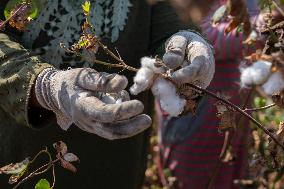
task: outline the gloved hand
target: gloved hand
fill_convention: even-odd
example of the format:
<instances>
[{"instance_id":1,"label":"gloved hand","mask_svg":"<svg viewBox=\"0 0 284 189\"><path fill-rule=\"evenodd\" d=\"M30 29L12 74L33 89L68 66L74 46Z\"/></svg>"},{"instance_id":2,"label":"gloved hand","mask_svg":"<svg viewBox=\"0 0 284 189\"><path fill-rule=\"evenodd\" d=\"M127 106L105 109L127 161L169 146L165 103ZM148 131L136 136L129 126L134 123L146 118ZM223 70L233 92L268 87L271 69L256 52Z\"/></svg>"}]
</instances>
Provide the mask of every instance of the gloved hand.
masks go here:
<instances>
[{"instance_id":1,"label":"gloved hand","mask_svg":"<svg viewBox=\"0 0 284 189\"><path fill-rule=\"evenodd\" d=\"M215 63L213 50L212 46L208 43L198 34L194 32L186 31L180 31L172 36L166 43L166 47L165 48L166 52L163 57L163 60L167 67L175 70L171 76L174 81L178 84L190 83L195 84L203 88L207 88L213 78L215 70Z\"/></svg>"},{"instance_id":2,"label":"gloved hand","mask_svg":"<svg viewBox=\"0 0 284 189\"><path fill-rule=\"evenodd\" d=\"M151 120L149 116L142 114L144 107L140 101L134 100L129 101L129 96L127 92L123 90L127 85L127 79L123 76L116 74L101 73L89 68L84 68L72 69L64 71L59 71L52 68L44 70L38 77L36 81L35 88L36 97L41 106L52 111L56 114L58 123L62 129L67 130L73 122L81 129L90 133L93 133L110 140L131 137L147 129L151 124Z\"/></svg>"}]
</instances>

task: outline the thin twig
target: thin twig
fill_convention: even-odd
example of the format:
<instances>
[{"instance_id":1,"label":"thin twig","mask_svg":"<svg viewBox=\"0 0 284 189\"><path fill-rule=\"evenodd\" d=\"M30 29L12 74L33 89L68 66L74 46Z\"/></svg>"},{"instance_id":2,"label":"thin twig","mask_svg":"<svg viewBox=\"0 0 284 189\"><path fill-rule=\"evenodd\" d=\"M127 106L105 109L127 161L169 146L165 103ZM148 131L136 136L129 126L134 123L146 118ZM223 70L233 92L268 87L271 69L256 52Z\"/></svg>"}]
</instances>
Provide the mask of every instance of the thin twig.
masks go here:
<instances>
[{"instance_id":1,"label":"thin twig","mask_svg":"<svg viewBox=\"0 0 284 189\"><path fill-rule=\"evenodd\" d=\"M103 48L104 51L109 55L115 59L120 63L123 62L122 59L121 59L117 56L109 49L108 48L108 47L101 42L100 41L99 39L97 42L100 47Z\"/></svg>"},{"instance_id":2,"label":"thin twig","mask_svg":"<svg viewBox=\"0 0 284 189\"><path fill-rule=\"evenodd\" d=\"M247 109L243 110L247 112L249 111L250 112L255 111L259 111L271 108L272 107L276 106L276 104L274 103L263 107L257 108Z\"/></svg>"},{"instance_id":3,"label":"thin twig","mask_svg":"<svg viewBox=\"0 0 284 189\"><path fill-rule=\"evenodd\" d=\"M224 132L226 133L225 134L224 141L221 152L219 156L219 159L216 166L213 171L212 175L209 180L207 185L206 189L211 189L213 186L215 180L221 169L222 163L223 165L223 160L225 157L229 148L230 145L231 147L231 142L232 144L234 134L232 130L228 130ZM254 88L251 88L249 91L248 95L247 95L245 100L242 106L242 109L246 108L246 107L250 101ZM237 123L236 122L237 128L239 127L240 119L239 119Z\"/></svg>"},{"instance_id":4,"label":"thin twig","mask_svg":"<svg viewBox=\"0 0 284 189\"><path fill-rule=\"evenodd\" d=\"M40 167L31 173L26 177L19 182L18 181L17 185L16 185L12 188L14 189L18 188L21 184L25 182L29 179L37 175L36 174L36 173L47 167L51 166L49 165L53 165L57 162L61 160L59 159L60 158L56 159Z\"/></svg>"},{"instance_id":5,"label":"thin twig","mask_svg":"<svg viewBox=\"0 0 284 189\"><path fill-rule=\"evenodd\" d=\"M38 157L42 154L47 152L47 147L45 147L45 149L40 151L37 155L36 153L36 156L28 163L31 164L35 162L33 161L36 161Z\"/></svg>"},{"instance_id":6,"label":"thin twig","mask_svg":"<svg viewBox=\"0 0 284 189\"><path fill-rule=\"evenodd\" d=\"M52 187L51 185L51 189L53 189L55 187L56 179L55 169L55 165L53 163L52 168L53 182Z\"/></svg>"},{"instance_id":7,"label":"thin twig","mask_svg":"<svg viewBox=\"0 0 284 189\"><path fill-rule=\"evenodd\" d=\"M273 135L272 133L271 133L260 123L246 112L236 105L229 101L225 99L224 99L210 91L206 89L204 89L196 85L189 83L185 84L191 88L204 93L220 101L229 106L234 110L238 112L249 119L252 122L259 128L265 132L268 136L270 136L273 141L282 148L283 152L284 150L284 145L279 142ZM105 52L119 62L118 64L113 64L106 62L95 60L92 62L112 67L118 67L132 71L136 72L139 70L137 69L127 65L124 61L117 56L103 44L98 40L99 41L97 41L100 47L102 47ZM165 74L157 74L167 80L168 80L172 82L177 86L178 84L173 81L171 77ZM78 54L76 55L85 58L82 54L74 52L73 53ZM64 46L65 45L60 45L67 50L67 51L72 52Z\"/></svg>"},{"instance_id":8,"label":"thin twig","mask_svg":"<svg viewBox=\"0 0 284 189\"><path fill-rule=\"evenodd\" d=\"M36 171L35 176L38 175L42 174L46 172L50 169L52 165L49 165L51 166L48 166L42 171L37 172ZM46 147L46 154L47 154L49 158L49 162L53 161L52 160L52 159L51 155L48 151Z\"/></svg>"},{"instance_id":9,"label":"thin twig","mask_svg":"<svg viewBox=\"0 0 284 189\"><path fill-rule=\"evenodd\" d=\"M229 101L225 99L224 99L210 91L209 91L198 86L190 83L187 84L187 85L192 88L200 91L216 99L217 99L227 105L234 109L234 110L238 112L249 119L252 122L260 129L264 131L268 136L270 136L273 141L282 148L283 152L284 150L284 145L279 142L270 131L269 131L260 123L246 112L236 105Z\"/></svg>"}]
</instances>

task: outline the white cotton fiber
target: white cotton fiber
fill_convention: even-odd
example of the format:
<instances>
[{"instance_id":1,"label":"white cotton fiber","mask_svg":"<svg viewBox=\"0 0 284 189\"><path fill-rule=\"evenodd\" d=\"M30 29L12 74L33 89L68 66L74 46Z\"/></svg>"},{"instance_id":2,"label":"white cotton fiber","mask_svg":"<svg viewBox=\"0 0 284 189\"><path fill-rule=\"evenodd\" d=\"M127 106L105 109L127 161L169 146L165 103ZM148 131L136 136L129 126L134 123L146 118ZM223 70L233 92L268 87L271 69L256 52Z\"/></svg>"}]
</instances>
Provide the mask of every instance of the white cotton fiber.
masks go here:
<instances>
[{"instance_id":1,"label":"white cotton fiber","mask_svg":"<svg viewBox=\"0 0 284 189\"><path fill-rule=\"evenodd\" d=\"M158 78L154 83L152 87L152 91L155 96L159 99L160 103L162 109L170 115L173 116L177 116L182 113L186 104L186 100L182 98L177 94L176 88L171 82L164 80L166 79Z\"/></svg>"},{"instance_id":2,"label":"white cotton fiber","mask_svg":"<svg viewBox=\"0 0 284 189\"><path fill-rule=\"evenodd\" d=\"M274 93L281 91L283 88L284 90L284 81L281 73L279 71L274 73L269 77L269 78L262 86L262 87L264 91L267 95L272 95Z\"/></svg>"},{"instance_id":3,"label":"white cotton fiber","mask_svg":"<svg viewBox=\"0 0 284 189\"><path fill-rule=\"evenodd\" d=\"M157 67L155 66L156 60L155 58L146 57L142 57L144 58L141 58L141 67L149 68L150 69L155 73L165 73L166 71L165 67Z\"/></svg>"},{"instance_id":4,"label":"white cotton fiber","mask_svg":"<svg viewBox=\"0 0 284 189\"><path fill-rule=\"evenodd\" d=\"M267 81L268 77L270 76L272 63L267 61L262 60L258 60L260 61L255 62L250 66L241 70L241 79L240 77L242 87L247 86L256 85L260 85Z\"/></svg>"},{"instance_id":5,"label":"white cotton fiber","mask_svg":"<svg viewBox=\"0 0 284 189\"><path fill-rule=\"evenodd\" d=\"M154 72L148 68L145 68L143 67L139 69L134 78L134 84L131 86L130 91L131 94L136 95L150 87L153 82Z\"/></svg>"},{"instance_id":6,"label":"white cotton fiber","mask_svg":"<svg viewBox=\"0 0 284 189\"><path fill-rule=\"evenodd\" d=\"M154 77L155 73L163 73L166 71L164 67L157 67L155 66L156 60L155 58L146 57L142 57L144 58L141 58L141 67L136 74L136 75L134 78L134 83L132 87L131 85L130 92L131 94L136 95L145 90L148 88L150 88L153 82Z\"/></svg>"}]
</instances>

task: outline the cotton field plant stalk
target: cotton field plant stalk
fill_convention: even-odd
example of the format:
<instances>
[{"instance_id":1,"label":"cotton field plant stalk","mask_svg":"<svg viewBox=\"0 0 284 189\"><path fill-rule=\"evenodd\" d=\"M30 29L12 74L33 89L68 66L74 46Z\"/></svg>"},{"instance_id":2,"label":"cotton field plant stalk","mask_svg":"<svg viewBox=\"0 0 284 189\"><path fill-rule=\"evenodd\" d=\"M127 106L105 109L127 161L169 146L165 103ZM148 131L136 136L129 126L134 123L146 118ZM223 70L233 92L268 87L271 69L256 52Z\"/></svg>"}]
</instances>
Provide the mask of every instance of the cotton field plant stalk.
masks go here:
<instances>
[{"instance_id":1,"label":"cotton field plant stalk","mask_svg":"<svg viewBox=\"0 0 284 189\"><path fill-rule=\"evenodd\" d=\"M65 169L70 171L74 173L77 171L76 167L71 163L75 162L79 162L79 158L74 154L68 152L67 145L62 141L52 144L56 151L56 158L53 159L51 154L47 147L46 147L35 155L33 159L27 158L21 162L17 163L12 163L1 168L0 169L0 174L11 175L8 184L14 185L13 189L17 188L24 183L29 181L32 178L43 174L47 172L52 169L53 180L51 185L46 179L39 180L34 189L54 189L56 182L56 177L55 166L59 165ZM48 156L49 161L33 171L30 170L33 164L33 163L37 161L39 157L43 156L44 155Z\"/></svg>"}]
</instances>

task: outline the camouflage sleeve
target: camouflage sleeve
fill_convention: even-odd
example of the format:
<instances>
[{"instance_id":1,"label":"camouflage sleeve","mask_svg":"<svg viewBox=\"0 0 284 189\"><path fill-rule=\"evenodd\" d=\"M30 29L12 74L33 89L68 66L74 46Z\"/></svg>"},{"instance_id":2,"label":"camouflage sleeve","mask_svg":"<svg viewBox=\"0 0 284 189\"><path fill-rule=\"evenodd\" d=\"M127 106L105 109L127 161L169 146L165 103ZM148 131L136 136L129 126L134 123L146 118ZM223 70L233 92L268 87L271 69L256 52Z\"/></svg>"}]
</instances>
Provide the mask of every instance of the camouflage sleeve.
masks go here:
<instances>
[{"instance_id":1,"label":"camouflage sleeve","mask_svg":"<svg viewBox=\"0 0 284 189\"><path fill-rule=\"evenodd\" d=\"M16 122L22 125L32 126L31 122L28 117L29 108L28 107L31 90L37 76L43 69L47 68L52 66L40 60L40 58L36 56L33 56L18 43L14 42L6 34L0 33L0 108L12 116Z\"/></svg>"}]
</instances>

